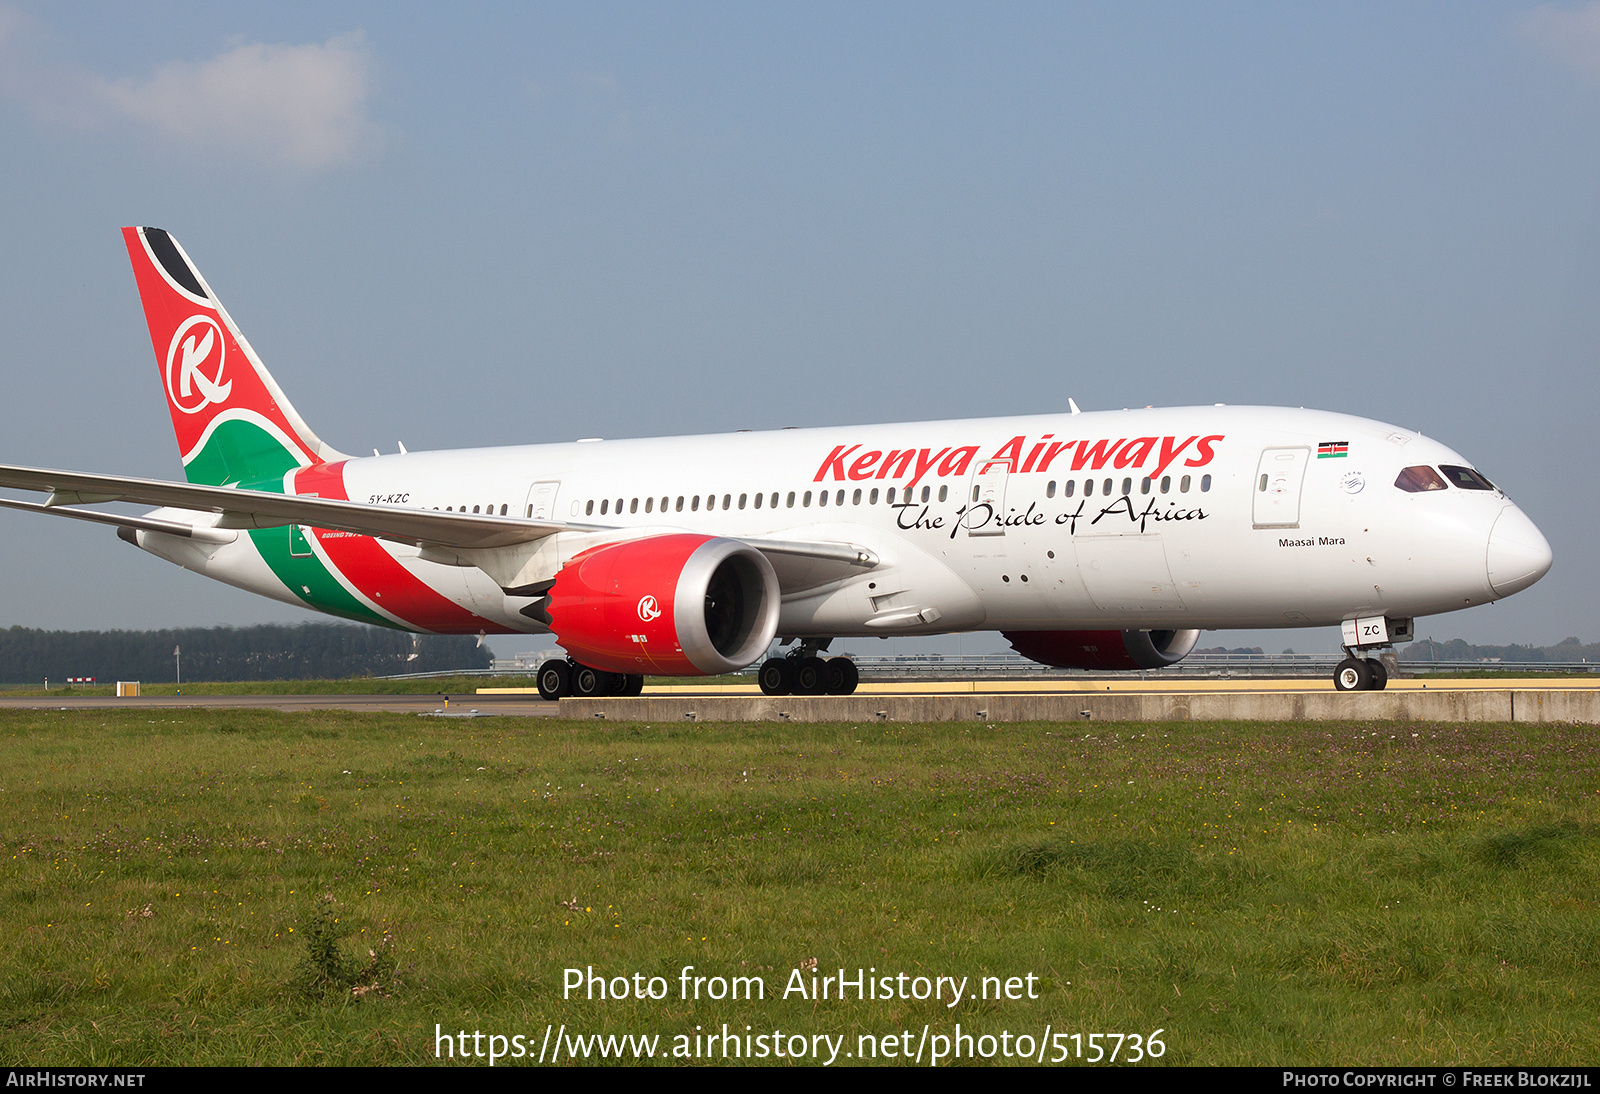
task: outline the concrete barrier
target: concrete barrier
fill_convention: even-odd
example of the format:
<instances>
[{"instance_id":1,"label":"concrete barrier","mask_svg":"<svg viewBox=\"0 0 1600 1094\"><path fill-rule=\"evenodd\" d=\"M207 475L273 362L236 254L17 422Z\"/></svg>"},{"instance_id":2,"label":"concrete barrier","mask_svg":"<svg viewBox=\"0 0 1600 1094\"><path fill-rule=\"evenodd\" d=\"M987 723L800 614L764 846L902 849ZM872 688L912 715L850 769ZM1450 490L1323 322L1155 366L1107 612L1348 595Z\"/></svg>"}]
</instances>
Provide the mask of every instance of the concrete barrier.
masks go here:
<instances>
[{"instance_id":1,"label":"concrete barrier","mask_svg":"<svg viewBox=\"0 0 1600 1094\"><path fill-rule=\"evenodd\" d=\"M1331 691L1146 693L861 695L845 697L713 695L560 700L560 716L660 723L684 721L905 722L962 721L1022 722L1029 721L1329 721L1560 722L1600 724L1600 690L1475 689L1344 693Z\"/></svg>"}]
</instances>

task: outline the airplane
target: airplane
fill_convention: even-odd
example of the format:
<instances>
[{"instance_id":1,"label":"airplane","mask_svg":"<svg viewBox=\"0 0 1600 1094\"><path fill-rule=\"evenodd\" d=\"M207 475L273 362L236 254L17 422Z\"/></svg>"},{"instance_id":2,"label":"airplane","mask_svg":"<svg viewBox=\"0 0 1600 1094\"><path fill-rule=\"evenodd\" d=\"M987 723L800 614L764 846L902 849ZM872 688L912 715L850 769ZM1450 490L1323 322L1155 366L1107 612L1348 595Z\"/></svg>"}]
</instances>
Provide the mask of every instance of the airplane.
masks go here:
<instances>
[{"instance_id":1,"label":"airplane","mask_svg":"<svg viewBox=\"0 0 1600 1094\"><path fill-rule=\"evenodd\" d=\"M1337 690L1382 689L1388 678L1377 652L1414 636L1414 618L1495 601L1535 584L1552 566L1551 547L1532 521L1464 457L1415 431L1342 414L1291 408L1207 406L1061 413L1016 417L550 444L350 457L325 443L295 410L179 244L161 228L123 228L185 473L185 483L0 465L0 487L49 493L43 503L0 498L0 506L115 526L120 539L189 570L278 600L364 623L438 634L549 633L567 654L537 668L543 697L638 694L646 677L734 673L762 659L758 679L765 694L850 694L860 678L849 657L823 657L834 639L998 630L1021 655L1050 666L1106 670L1160 669L1191 653L1203 629L1339 626L1346 656L1333 675ZM140 516L83 507L112 501L159 507Z\"/></svg>"}]
</instances>

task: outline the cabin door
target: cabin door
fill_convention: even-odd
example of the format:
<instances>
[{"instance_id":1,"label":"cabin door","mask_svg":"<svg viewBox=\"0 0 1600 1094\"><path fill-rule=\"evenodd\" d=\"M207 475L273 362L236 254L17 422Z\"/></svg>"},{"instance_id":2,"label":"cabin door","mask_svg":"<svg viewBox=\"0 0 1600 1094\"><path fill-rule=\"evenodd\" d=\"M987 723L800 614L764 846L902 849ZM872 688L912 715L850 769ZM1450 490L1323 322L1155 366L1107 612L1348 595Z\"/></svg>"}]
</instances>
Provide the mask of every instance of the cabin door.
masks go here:
<instances>
[{"instance_id":1,"label":"cabin door","mask_svg":"<svg viewBox=\"0 0 1600 1094\"><path fill-rule=\"evenodd\" d=\"M1309 448L1303 447L1266 448L1262 453L1253 485L1253 523L1255 528L1283 528L1298 527L1300 519L1300 504L1303 481L1310 454Z\"/></svg>"},{"instance_id":2,"label":"cabin door","mask_svg":"<svg viewBox=\"0 0 1600 1094\"><path fill-rule=\"evenodd\" d=\"M554 520L554 505L559 486L559 481L542 481L532 484L527 499L525 509L526 519L541 520Z\"/></svg>"}]
</instances>

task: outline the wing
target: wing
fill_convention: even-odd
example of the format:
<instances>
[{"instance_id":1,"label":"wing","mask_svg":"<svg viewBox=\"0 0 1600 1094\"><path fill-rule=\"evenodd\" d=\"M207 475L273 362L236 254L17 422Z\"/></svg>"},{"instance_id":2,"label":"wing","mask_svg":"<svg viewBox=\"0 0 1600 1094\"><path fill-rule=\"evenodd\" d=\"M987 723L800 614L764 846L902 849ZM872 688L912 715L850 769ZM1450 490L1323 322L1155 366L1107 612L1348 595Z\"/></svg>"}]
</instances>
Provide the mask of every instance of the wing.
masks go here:
<instances>
[{"instance_id":1,"label":"wing","mask_svg":"<svg viewBox=\"0 0 1600 1094\"><path fill-rule=\"evenodd\" d=\"M421 547L459 551L481 551L525 545L562 532L630 534L612 526L416 509L306 496L56 470L0 465L0 486L50 493L44 504L0 499L0 506L200 539L216 539L226 531L297 524L370 536ZM845 542L799 541L739 537L768 556L777 569L784 592L817 585L877 566L877 555L866 548ZM161 518L133 517L69 507L115 501L221 515L211 525L194 525Z\"/></svg>"}]
</instances>

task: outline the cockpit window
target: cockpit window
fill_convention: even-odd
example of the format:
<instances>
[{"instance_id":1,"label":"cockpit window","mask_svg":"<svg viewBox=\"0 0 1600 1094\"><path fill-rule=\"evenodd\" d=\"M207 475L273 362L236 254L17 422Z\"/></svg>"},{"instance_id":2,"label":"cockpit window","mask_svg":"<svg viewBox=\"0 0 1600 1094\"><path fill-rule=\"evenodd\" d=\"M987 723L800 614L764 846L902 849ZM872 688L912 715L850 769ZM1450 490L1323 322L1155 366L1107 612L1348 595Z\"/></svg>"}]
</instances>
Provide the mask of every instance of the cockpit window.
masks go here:
<instances>
[{"instance_id":1,"label":"cockpit window","mask_svg":"<svg viewBox=\"0 0 1600 1094\"><path fill-rule=\"evenodd\" d=\"M1440 465L1440 469L1448 480L1456 486L1463 489L1492 491L1496 488L1488 480L1475 470L1469 467L1454 465Z\"/></svg>"},{"instance_id":2,"label":"cockpit window","mask_svg":"<svg viewBox=\"0 0 1600 1094\"><path fill-rule=\"evenodd\" d=\"M1425 465L1403 468L1395 481L1395 486L1406 492L1423 492L1443 490L1447 489L1447 484L1433 468Z\"/></svg>"}]
</instances>

